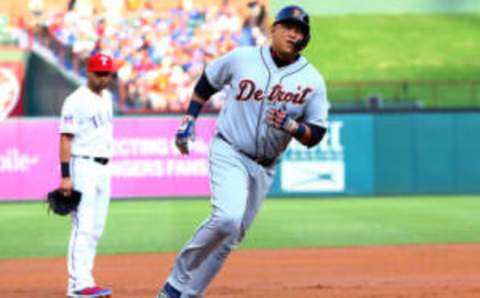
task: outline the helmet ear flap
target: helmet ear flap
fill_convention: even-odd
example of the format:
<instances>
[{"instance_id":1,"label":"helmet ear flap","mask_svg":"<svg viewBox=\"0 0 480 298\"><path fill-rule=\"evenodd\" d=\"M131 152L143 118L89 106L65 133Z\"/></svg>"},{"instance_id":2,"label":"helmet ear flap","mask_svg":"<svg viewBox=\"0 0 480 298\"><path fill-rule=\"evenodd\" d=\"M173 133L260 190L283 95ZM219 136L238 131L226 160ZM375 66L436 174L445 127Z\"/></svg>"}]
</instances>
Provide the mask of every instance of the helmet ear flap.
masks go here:
<instances>
[{"instance_id":1,"label":"helmet ear flap","mask_svg":"<svg viewBox=\"0 0 480 298\"><path fill-rule=\"evenodd\" d=\"M299 40L295 45L296 50L299 52L303 50L308 44L310 40L310 36L311 37L309 32L306 32L306 34L303 39Z\"/></svg>"}]
</instances>

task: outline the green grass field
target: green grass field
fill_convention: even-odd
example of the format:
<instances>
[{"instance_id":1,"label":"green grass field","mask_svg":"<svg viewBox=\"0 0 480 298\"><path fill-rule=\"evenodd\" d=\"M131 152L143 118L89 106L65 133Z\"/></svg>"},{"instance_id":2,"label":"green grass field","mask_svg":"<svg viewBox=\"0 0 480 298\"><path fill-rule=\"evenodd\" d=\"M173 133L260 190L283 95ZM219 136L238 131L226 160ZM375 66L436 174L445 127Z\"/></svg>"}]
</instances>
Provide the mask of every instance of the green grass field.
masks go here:
<instances>
[{"instance_id":1,"label":"green grass field","mask_svg":"<svg viewBox=\"0 0 480 298\"><path fill-rule=\"evenodd\" d=\"M455 197L398 197L386 198L270 199L265 203L257 219L242 245L242 249L261 248L281 248L413 244L438 243L461 243L480 242L478 209L480 209L480 197L470 196L459 196ZM111 205L107 228L99 246L99 254L134 253L176 251L189 239L196 227L209 213L210 208L207 199L164 200L114 201ZM46 213L46 205L38 203L0 203L0 258L12 258L54 256L66 255L70 222L68 217L61 217Z\"/></svg>"},{"instance_id":2,"label":"green grass field","mask_svg":"<svg viewBox=\"0 0 480 298\"><path fill-rule=\"evenodd\" d=\"M350 81L457 81L480 80L480 40L478 36L478 25L480 21L480 14L445 14L413 15L359 15L337 16L317 16L312 18L312 40L304 55L325 75L327 82ZM372 88L362 91L362 97L377 93L388 99L396 96L421 100L429 106L459 106L480 105L480 83L473 86L468 85L444 86L435 91L430 87L413 87L406 90L392 87L384 88ZM342 88L330 88L329 96L332 101L349 100L353 97L354 89ZM437 92L436 101L434 97L433 92Z\"/></svg>"}]
</instances>

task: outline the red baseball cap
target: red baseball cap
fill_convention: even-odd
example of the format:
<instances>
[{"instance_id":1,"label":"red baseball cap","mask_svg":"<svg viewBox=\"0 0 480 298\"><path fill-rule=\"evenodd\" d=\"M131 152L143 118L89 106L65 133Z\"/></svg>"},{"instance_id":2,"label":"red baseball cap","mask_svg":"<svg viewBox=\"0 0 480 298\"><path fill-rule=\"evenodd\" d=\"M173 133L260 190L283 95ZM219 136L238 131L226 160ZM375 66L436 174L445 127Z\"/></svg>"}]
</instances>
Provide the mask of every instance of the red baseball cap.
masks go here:
<instances>
[{"instance_id":1,"label":"red baseball cap","mask_svg":"<svg viewBox=\"0 0 480 298\"><path fill-rule=\"evenodd\" d=\"M113 62L112 58L110 56L103 54L96 54L92 56L91 56L88 61L88 66L87 68L88 72L112 72L114 71Z\"/></svg>"}]
</instances>

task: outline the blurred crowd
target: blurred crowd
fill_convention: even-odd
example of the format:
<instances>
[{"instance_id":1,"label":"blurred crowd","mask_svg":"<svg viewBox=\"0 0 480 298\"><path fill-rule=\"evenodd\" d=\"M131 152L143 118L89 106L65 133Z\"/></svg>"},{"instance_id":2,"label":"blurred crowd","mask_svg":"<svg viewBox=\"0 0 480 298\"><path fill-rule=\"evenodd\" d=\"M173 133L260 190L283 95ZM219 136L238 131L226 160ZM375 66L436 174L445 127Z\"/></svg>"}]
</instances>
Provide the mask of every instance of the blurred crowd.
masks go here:
<instances>
[{"instance_id":1,"label":"blurred crowd","mask_svg":"<svg viewBox=\"0 0 480 298\"><path fill-rule=\"evenodd\" d=\"M218 7L211 5L201 8L192 5L192 1L186 1L174 8L160 12L154 9L149 1L107 1L108 9L98 12L72 5L64 12L57 12L37 20L33 31L45 41L45 33L50 41L42 43L48 47L59 43L71 52L67 59L72 69L85 77L84 62L92 53L101 52L112 55L116 61L117 73L118 105L123 112L179 112L185 109L195 83L201 74L206 63L238 46L263 44L267 41L265 23L266 15L265 6L257 1L249 1L246 5L246 15L242 15L226 0ZM210 100L207 109L214 111L219 109L223 103L221 93Z\"/></svg>"}]
</instances>

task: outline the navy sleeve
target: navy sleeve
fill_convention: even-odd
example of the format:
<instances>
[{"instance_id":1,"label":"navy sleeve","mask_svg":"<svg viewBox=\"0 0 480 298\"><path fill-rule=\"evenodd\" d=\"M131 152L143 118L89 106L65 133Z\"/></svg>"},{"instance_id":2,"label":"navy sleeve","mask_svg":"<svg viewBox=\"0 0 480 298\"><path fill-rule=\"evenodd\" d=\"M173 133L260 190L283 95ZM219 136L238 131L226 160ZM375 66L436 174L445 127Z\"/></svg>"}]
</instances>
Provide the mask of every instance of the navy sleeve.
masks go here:
<instances>
[{"instance_id":1,"label":"navy sleeve","mask_svg":"<svg viewBox=\"0 0 480 298\"><path fill-rule=\"evenodd\" d=\"M194 88L194 92L201 98L206 101L210 98L210 96L219 91L213 87L208 80L204 71Z\"/></svg>"},{"instance_id":2,"label":"navy sleeve","mask_svg":"<svg viewBox=\"0 0 480 298\"><path fill-rule=\"evenodd\" d=\"M326 133L326 128L320 126L314 125L308 123L304 123L304 125L308 126L310 128L311 132L311 137L307 145L309 148L314 146L320 143Z\"/></svg>"}]
</instances>

